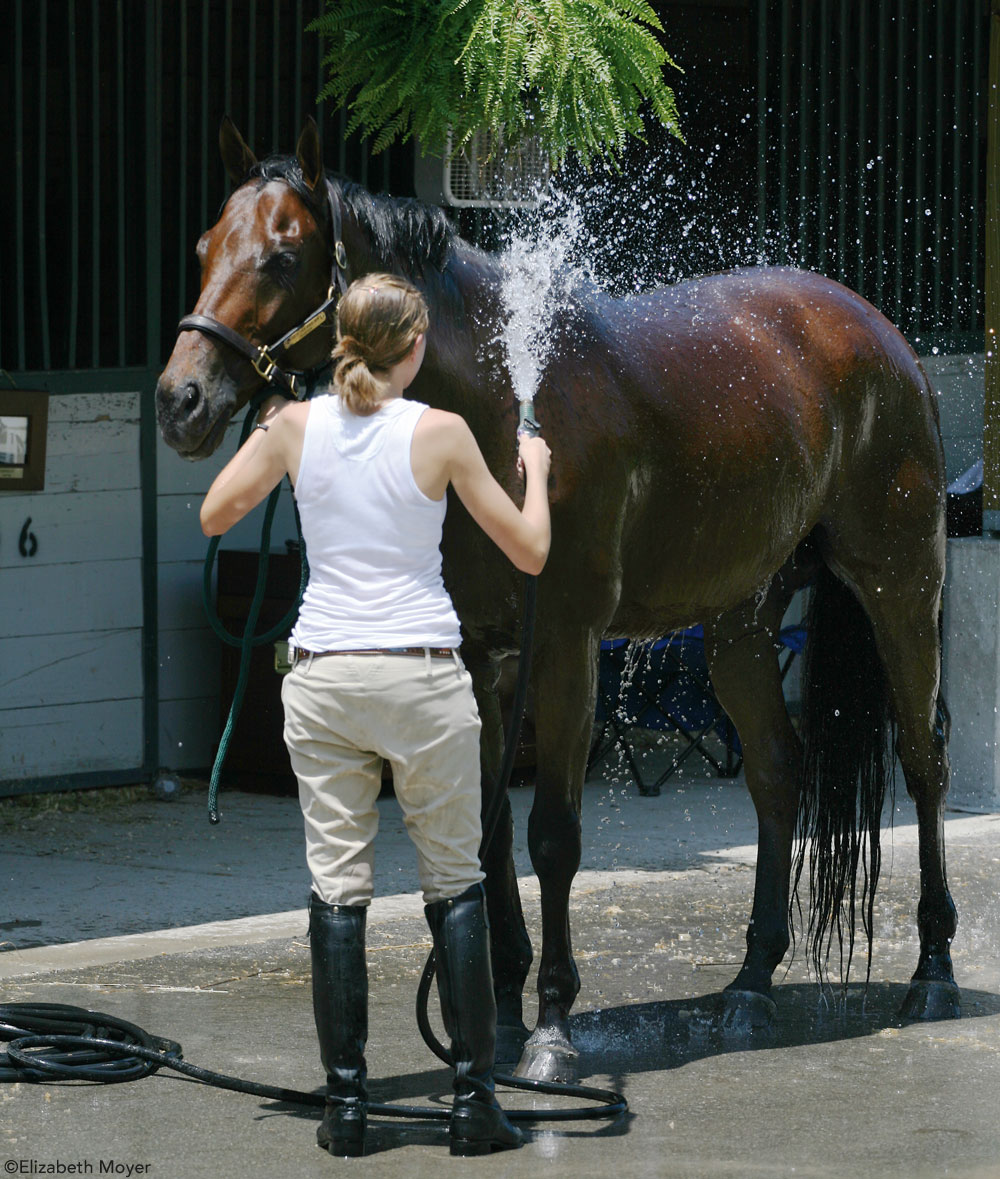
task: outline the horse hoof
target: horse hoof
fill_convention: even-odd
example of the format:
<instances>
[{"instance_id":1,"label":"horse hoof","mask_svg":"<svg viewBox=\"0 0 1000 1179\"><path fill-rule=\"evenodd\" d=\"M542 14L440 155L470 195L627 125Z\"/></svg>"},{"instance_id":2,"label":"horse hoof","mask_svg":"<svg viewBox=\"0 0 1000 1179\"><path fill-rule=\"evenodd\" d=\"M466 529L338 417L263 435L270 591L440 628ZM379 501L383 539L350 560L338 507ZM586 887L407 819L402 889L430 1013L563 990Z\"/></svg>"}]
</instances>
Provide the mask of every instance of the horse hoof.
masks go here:
<instances>
[{"instance_id":1,"label":"horse hoof","mask_svg":"<svg viewBox=\"0 0 1000 1179\"><path fill-rule=\"evenodd\" d=\"M575 1084L578 1076L578 1052L571 1042L559 1033L543 1032L536 1030L525 1043L521 1057L514 1075L524 1079Z\"/></svg>"},{"instance_id":2,"label":"horse hoof","mask_svg":"<svg viewBox=\"0 0 1000 1179\"><path fill-rule=\"evenodd\" d=\"M526 1042L529 1036L528 1030L523 1023L502 1025L498 1023L496 1030L496 1050L495 1057L497 1064L511 1065L519 1061Z\"/></svg>"},{"instance_id":3,"label":"horse hoof","mask_svg":"<svg viewBox=\"0 0 1000 1179\"><path fill-rule=\"evenodd\" d=\"M719 1029L723 1034L743 1037L768 1031L772 1028L777 1009L774 1000L758 992L746 990L725 991L719 1015Z\"/></svg>"},{"instance_id":4,"label":"horse hoof","mask_svg":"<svg viewBox=\"0 0 1000 1179\"><path fill-rule=\"evenodd\" d=\"M960 1018L961 1012L960 990L955 983L937 980L913 980L899 1012L903 1019L928 1021Z\"/></svg>"}]
</instances>

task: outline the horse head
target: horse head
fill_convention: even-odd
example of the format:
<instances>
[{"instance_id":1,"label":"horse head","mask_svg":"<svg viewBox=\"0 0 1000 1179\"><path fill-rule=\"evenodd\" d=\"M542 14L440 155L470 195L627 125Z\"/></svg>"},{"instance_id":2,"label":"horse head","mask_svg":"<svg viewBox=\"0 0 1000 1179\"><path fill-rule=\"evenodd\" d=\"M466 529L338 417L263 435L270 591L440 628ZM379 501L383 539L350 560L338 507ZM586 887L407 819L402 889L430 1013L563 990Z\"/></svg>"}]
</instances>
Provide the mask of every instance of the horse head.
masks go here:
<instances>
[{"instance_id":1,"label":"horse head","mask_svg":"<svg viewBox=\"0 0 1000 1179\"><path fill-rule=\"evenodd\" d=\"M259 350L285 338L281 367L307 372L328 362L332 341L332 315L327 315L317 329L304 334L293 330L328 299L335 277L346 269L346 255L332 224L339 218L323 167L317 128L311 118L301 133L294 157L275 157L260 164L227 115L220 129L220 149L227 172L238 186L224 203L217 222L203 234L196 246L201 268L201 289L193 314L181 321L177 341L156 388L158 422L165 441L187 459L206 458L219 446L230 418L270 379L268 353Z\"/></svg>"}]
</instances>

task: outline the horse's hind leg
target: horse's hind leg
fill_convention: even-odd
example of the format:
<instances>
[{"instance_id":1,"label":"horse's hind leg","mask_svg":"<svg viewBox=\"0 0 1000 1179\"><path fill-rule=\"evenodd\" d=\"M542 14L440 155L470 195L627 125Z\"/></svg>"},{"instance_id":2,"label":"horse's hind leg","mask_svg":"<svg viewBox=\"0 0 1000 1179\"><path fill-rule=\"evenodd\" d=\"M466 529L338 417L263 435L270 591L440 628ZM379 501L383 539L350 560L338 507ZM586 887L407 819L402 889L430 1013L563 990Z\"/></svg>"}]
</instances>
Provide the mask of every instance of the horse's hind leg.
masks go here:
<instances>
[{"instance_id":1,"label":"horse's hind leg","mask_svg":"<svg viewBox=\"0 0 1000 1179\"><path fill-rule=\"evenodd\" d=\"M747 952L739 973L727 989L723 1026L739 1031L769 1024L775 1010L770 995L772 974L784 956L790 943L788 916L791 864L801 766L801 747L785 706L776 641L778 629L792 592L778 577L761 607L754 601L726 614L706 628L706 648L713 688L737 730L743 750L745 776L758 819L758 851L752 912L746 934Z\"/></svg>"},{"instance_id":2,"label":"horse's hind leg","mask_svg":"<svg viewBox=\"0 0 1000 1179\"><path fill-rule=\"evenodd\" d=\"M956 911L947 886L944 839L944 809L949 780L947 715L939 695L940 669L939 604L944 565L935 545L929 544L918 553L901 554L894 549L892 559L873 569L869 564L853 578L853 587L872 623L876 643L886 674L897 727L897 752L903 768L907 789L915 804L918 823L920 890L917 918L921 955L901 1012L907 1018L933 1019L958 1017L961 998L953 976L950 947L957 925Z\"/></svg>"}]
</instances>

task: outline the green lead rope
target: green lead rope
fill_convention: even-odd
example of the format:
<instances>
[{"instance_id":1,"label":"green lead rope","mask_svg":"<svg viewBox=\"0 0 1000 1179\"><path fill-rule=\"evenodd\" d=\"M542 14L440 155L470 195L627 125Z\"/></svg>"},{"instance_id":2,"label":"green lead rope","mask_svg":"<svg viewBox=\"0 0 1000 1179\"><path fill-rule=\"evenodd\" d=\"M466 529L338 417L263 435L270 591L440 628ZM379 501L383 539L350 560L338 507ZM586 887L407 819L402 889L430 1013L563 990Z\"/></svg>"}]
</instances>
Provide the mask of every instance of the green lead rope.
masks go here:
<instances>
[{"instance_id":1,"label":"green lead rope","mask_svg":"<svg viewBox=\"0 0 1000 1179\"><path fill-rule=\"evenodd\" d=\"M286 631L296 617L308 579L308 565L297 505L294 505L301 563L300 583L295 603L280 622L259 636L254 633L265 593L269 561L271 528L281 489L281 483L268 496L262 526L256 585L242 636L231 634L222 623L212 601L212 574L220 540L218 536L211 538L204 564L202 594L204 607L211 628L223 642L240 648L239 672L230 709L212 768L208 800L208 810L210 823L219 823L218 794L221 774L237 717L241 708L249 675L252 648L272 642ZM252 406L244 421L239 446L243 445L250 432L254 414Z\"/></svg>"}]
</instances>

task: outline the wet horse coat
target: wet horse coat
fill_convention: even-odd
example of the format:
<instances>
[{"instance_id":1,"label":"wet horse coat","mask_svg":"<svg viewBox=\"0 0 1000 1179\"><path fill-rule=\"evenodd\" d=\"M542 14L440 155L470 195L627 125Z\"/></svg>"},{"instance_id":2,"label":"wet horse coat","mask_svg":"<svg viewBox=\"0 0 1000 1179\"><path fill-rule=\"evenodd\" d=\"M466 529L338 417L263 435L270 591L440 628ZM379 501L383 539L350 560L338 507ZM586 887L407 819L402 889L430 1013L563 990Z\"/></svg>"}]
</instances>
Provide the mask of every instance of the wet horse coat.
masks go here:
<instances>
[{"instance_id":1,"label":"wet horse coat","mask_svg":"<svg viewBox=\"0 0 1000 1179\"><path fill-rule=\"evenodd\" d=\"M818 963L843 910L851 920L859 898L868 935L878 866L878 821L885 789L883 719L891 716L908 789L916 802L921 841L920 958L903 1011L913 1017L943 1017L959 1012L948 947L957 922L944 875L943 807L948 781L945 713L940 703L938 617L944 568L944 468L934 396L909 344L879 312L850 290L810 272L771 268L724 273L619 300L594 291L578 291L559 319L535 405L552 448L552 551L539 581L534 671L537 780L527 836L543 896L538 1021L520 1069L541 1077L572 1073L568 1016L580 985L570 941L569 896L581 849L580 803L595 706L601 636L652 638L701 621L714 688L739 733L759 828L758 864L745 963L723 997L724 1019L739 1026L769 1016L771 975L787 951L794 835L813 836L813 955ZM350 279L382 268L407 274L425 291L432 321L424 365L409 395L466 417L493 472L516 500L516 406L497 340L503 316L495 262L454 235L438 210L373 195L323 173L314 130L304 131L296 156L256 164L234 128L222 134L224 160L241 184L199 245L204 281L196 308L259 344L275 339L322 302L331 273L333 227L339 219ZM463 654L474 678L484 724L484 765L498 764L500 735L496 684L500 658L517 648L520 578L455 501L448 510L443 545L445 577L464 627ZM159 420L166 442L190 458L212 453L230 417L261 384L251 367L213 337L181 334L157 389ZM513 868L509 808L486 859L502 1058L511 1059L525 1039L520 1000L531 959ZM775 638L793 592L815 579L814 648L803 733L794 730L783 700ZM321 330L303 343L295 361L301 369L322 363L331 338Z\"/></svg>"}]
</instances>

